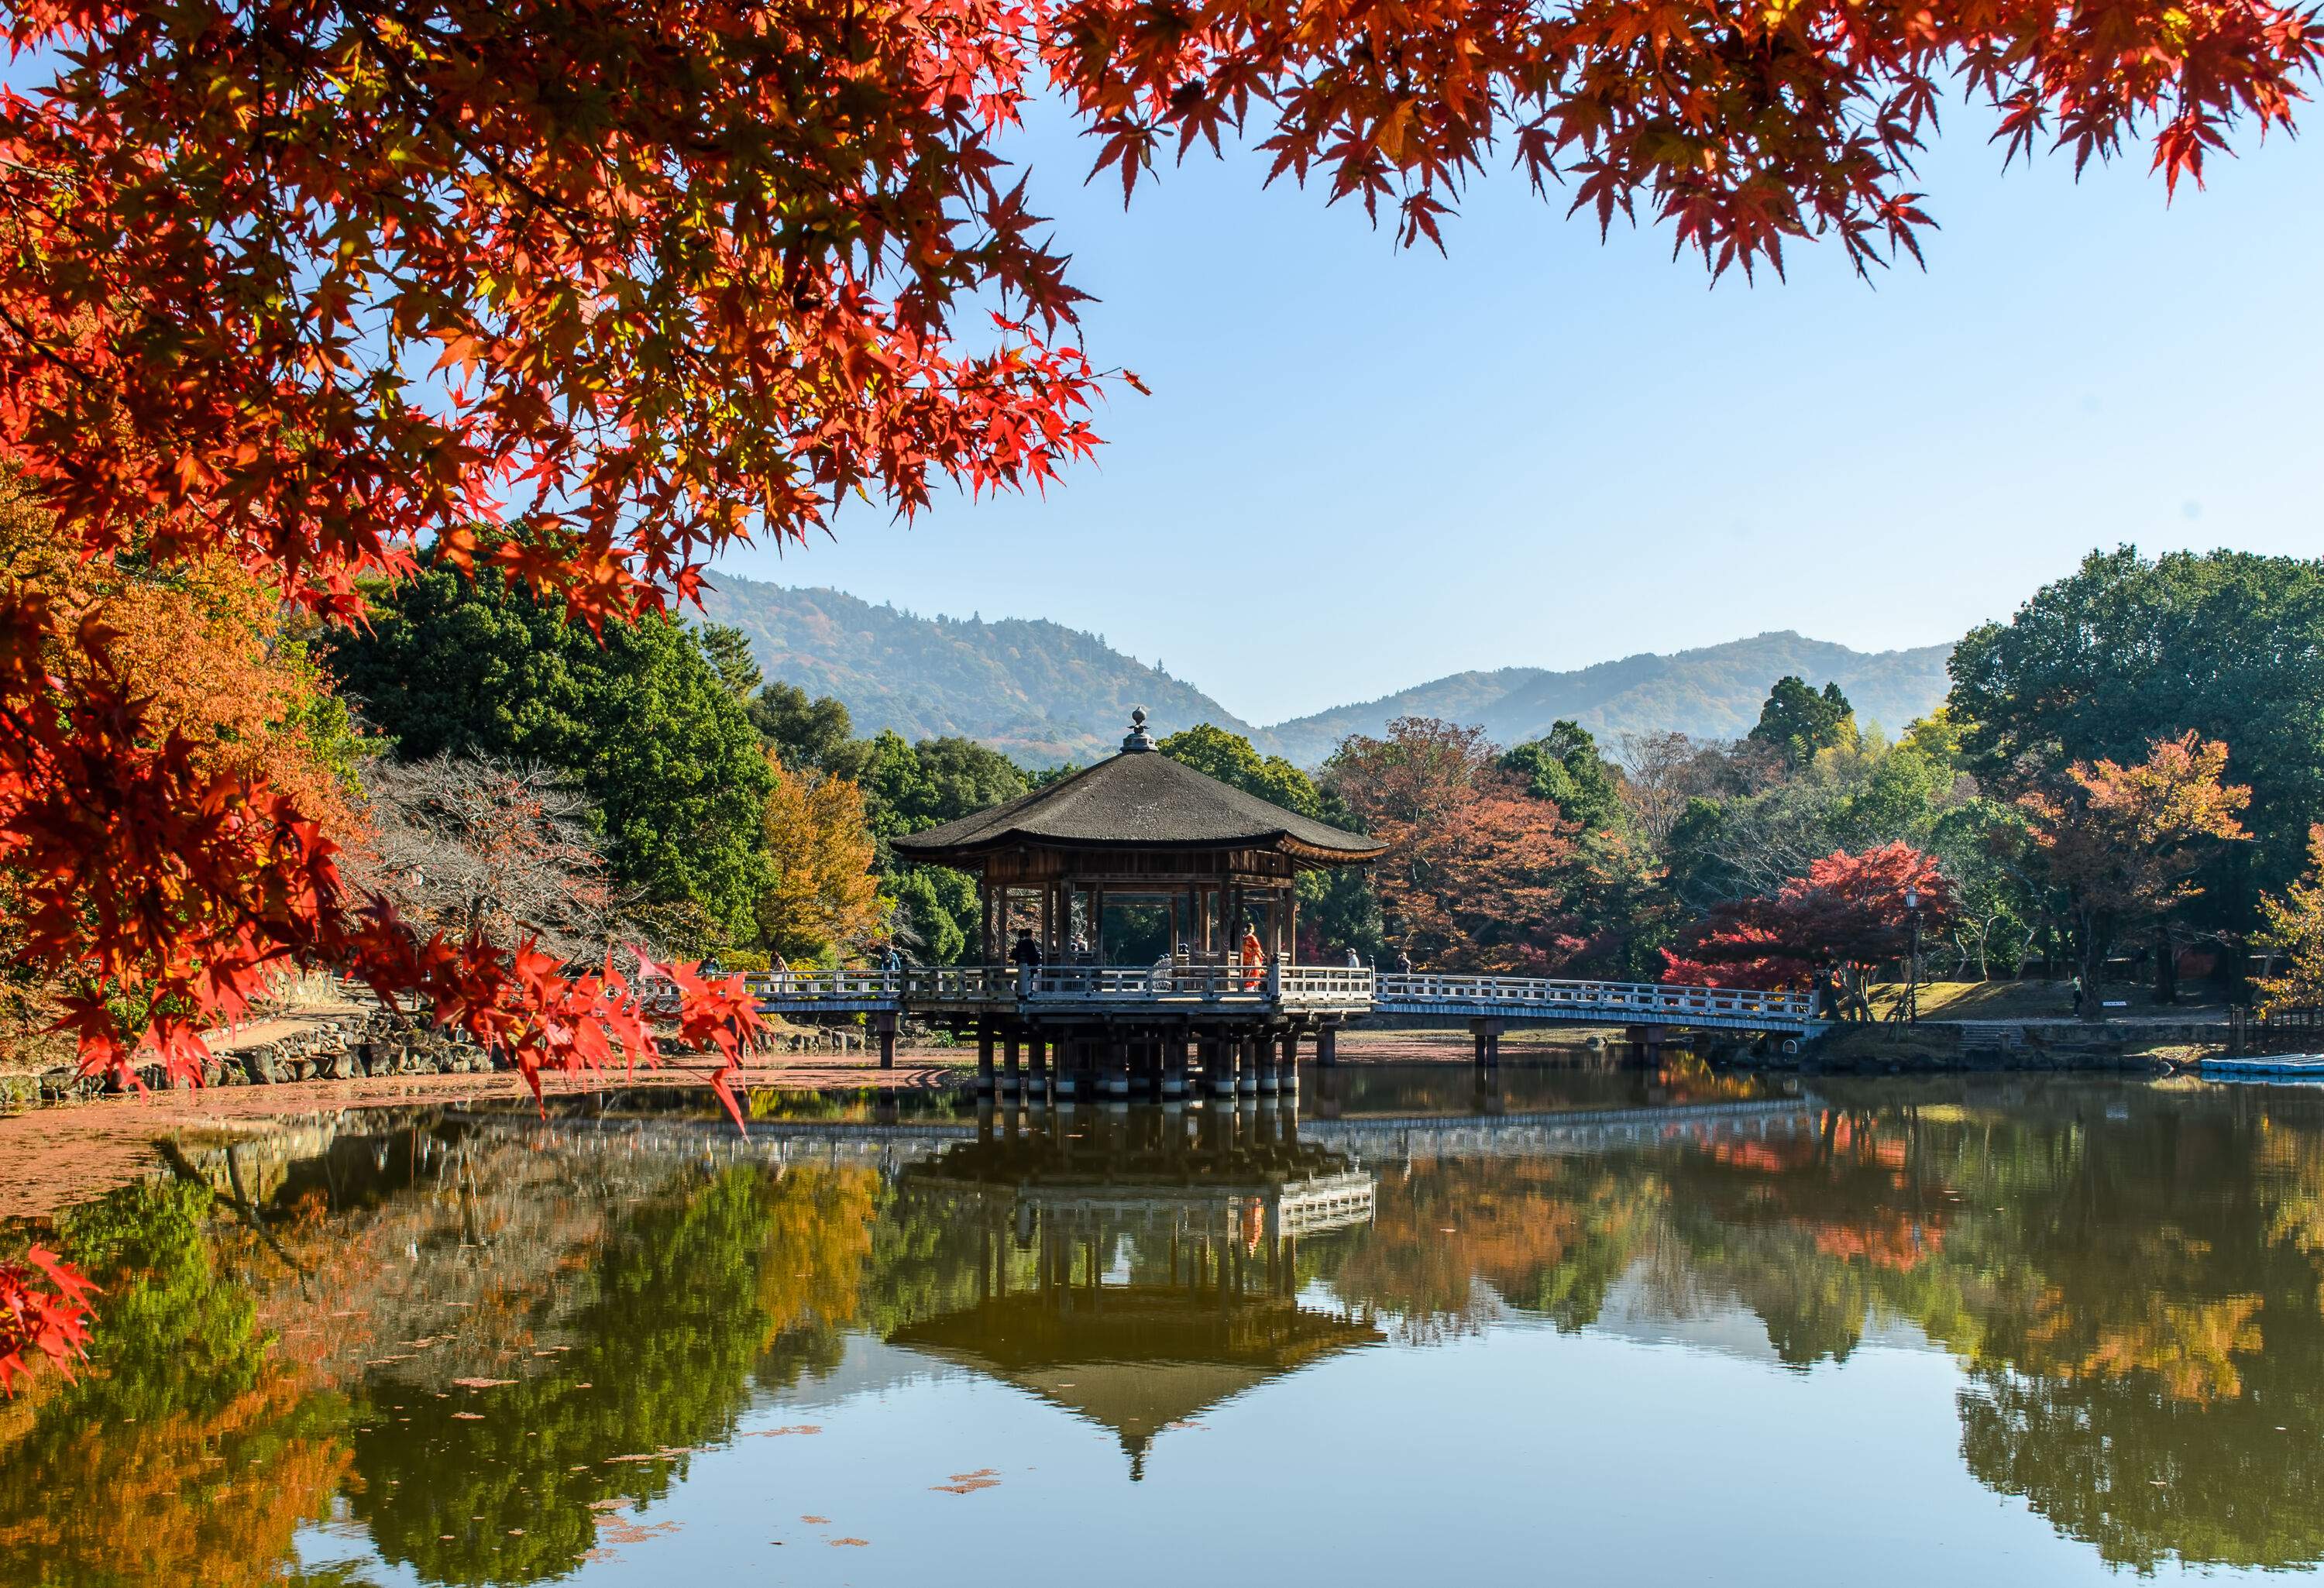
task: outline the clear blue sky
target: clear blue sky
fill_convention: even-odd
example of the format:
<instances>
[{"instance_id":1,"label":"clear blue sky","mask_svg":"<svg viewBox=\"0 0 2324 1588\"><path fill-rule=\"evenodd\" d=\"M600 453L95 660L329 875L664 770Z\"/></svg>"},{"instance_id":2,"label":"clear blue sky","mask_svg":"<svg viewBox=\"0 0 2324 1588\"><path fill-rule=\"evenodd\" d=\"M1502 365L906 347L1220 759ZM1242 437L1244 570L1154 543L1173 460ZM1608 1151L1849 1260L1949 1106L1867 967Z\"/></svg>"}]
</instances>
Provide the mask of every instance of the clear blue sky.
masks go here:
<instances>
[{"instance_id":1,"label":"clear blue sky","mask_svg":"<svg viewBox=\"0 0 2324 1588\"><path fill-rule=\"evenodd\" d=\"M840 515L835 543L743 552L722 566L754 577L835 587L925 613L1054 617L1200 686L1247 719L1268 723L1472 667L1569 666L1785 628L1870 650L1942 642L2014 606L2095 545L2324 552L2318 260L2324 259L2324 153L2314 136L2246 149L2169 208L2142 155L2074 180L2061 158L2003 171L1979 118L1957 115L1922 167L1935 217L1925 274L1905 264L1865 287L1829 246L1796 251L1788 282L1708 279L1660 230L1615 231L1609 243L1500 171L1474 189L1446 235L1452 257L1398 250L1355 209L1289 187L1262 192L1253 156L1191 159L1122 212L1118 186L1083 187L1090 152L1061 118L1025 136L1037 200L1075 259L1093 357L1139 371L1154 395L1121 391L1098 416L1109 446L1046 498L945 502L908 531L857 506Z\"/></svg>"}]
</instances>

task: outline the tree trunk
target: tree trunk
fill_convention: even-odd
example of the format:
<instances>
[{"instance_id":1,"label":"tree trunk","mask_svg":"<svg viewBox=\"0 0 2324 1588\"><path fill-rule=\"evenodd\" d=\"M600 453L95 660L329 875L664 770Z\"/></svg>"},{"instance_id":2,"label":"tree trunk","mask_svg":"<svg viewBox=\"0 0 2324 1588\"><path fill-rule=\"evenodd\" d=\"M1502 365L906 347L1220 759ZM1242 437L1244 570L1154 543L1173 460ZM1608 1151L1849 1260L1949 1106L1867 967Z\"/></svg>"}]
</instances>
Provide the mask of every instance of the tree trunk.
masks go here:
<instances>
[{"instance_id":1,"label":"tree trunk","mask_svg":"<svg viewBox=\"0 0 2324 1588\"><path fill-rule=\"evenodd\" d=\"M2092 912L2084 912L2080 922L2078 950L2084 996L2080 1013L2083 1020L2095 1021L2101 1018L2100 975L2104 963L2104 948Z\"/></svg>"}]
</instances>

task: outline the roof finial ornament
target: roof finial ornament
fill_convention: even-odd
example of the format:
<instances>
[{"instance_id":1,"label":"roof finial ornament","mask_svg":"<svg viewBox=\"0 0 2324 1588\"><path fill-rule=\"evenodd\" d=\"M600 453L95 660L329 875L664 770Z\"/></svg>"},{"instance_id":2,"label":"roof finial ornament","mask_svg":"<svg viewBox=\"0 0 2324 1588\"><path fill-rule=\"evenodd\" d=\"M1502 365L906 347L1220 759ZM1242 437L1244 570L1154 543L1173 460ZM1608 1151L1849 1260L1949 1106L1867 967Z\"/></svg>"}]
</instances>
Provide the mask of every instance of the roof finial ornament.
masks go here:
<instances>
[{"instance_id":1,"label":"roof finial ornament","mask_svg":"<svg viewBox=\"0 0 2324 1588\"><path fill-rule=\"evenodd\" d=\"M1122 752L1141 752L1153 751L1155 743L1146 726L1147 715L1143 708L1134 708L1131 714L1131 732L1121 741Z\"/></svg>"}]
</instances>

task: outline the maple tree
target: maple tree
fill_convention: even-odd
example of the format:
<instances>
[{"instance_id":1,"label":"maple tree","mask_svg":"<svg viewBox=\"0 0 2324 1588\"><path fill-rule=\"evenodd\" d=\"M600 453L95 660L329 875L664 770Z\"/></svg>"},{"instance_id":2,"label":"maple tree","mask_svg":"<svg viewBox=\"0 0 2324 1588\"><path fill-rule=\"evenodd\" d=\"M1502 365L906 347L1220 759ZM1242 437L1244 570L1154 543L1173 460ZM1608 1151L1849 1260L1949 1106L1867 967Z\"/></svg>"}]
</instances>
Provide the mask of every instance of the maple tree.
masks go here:
<instances>
[{"instance_id":1,"label":"maple tree","mask_svg":"<svg viewBox=\"0 0 2324 1588\"><path fill-rule=\"evenodd\" d=\"M1567 906L1575 854L1574 826L1552 802L1532 796L1525 774L1505 768L1480 728L1406 716L1388 723L1385 739L1356 734L1344 741L1326 767L1329 787L1368 832L1389 846L1371 872L1391 938L1421 965L1543 974L1580 948Z\"/></svg>"},{"instance_id":2,"label":"maple tree","mask_svg":"<svg viewBox=\"0 0 2324 1588\"><path fill-rule=\"evenodd\" d=\"M2072 763L2047 784L2020 797L2038 861L2072 937L2087 997L2083 1011L2097 1018L2099 972L2118 933L2160 920L2202 892L2195 875L2218 845L2248 837L2237 817L2250 803L2250 789L2224 782L2229 747L2190 732L2177 738L2154 741L2144 760L2126 765L2111 760Z\"/></svg>"},{"instance_id":3,"label":"maple tree","mask_svg":"<svg viewBox=\"0 0 2324 1588\"><path fill-rule=\"evenodd\" d=\"M1774 894L1719 904L1687 933L1679 949L1664 951L1665 982L1772 988L1805 986L1829 968L1858 1000L1880 964L1906 956L1913 944L1914 909L1906 898L1916 897L1922 928L1931 934L1941 931L1952 909L1951 887L1933 858L1900 841L1854 855L1840 850L1811 863L1804 875L1789 880Z\"/></svg>"}]
</instances>

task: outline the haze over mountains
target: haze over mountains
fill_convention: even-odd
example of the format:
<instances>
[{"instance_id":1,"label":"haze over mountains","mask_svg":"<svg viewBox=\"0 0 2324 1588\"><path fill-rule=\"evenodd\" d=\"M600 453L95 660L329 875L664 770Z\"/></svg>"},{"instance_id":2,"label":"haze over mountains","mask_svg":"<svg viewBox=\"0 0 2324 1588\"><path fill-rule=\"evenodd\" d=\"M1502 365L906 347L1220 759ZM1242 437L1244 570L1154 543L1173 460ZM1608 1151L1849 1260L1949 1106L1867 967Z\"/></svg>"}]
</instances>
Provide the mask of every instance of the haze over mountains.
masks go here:
<instances>
[{"instance_id":1,"label":"haze over mountains","mask_svg":"<svg viewBox=\"0 0 2324 1588\"><path fill-rule=\"evenodd\" d=\"M1665 656L1643 654L1567 672L1522 667L1452 675L1391 695L1264 727L1247 723L1195 687L1111 649L1101 637L1044 620L926 618L830 589L793 588L720 574L704 597L708 619L742 629L767 676L844 702L862 734L890 727L909 739L952 734L977 739L1031 764L1090 761L1117 749L1130 708L1143 706L1164 734L1205 721L1249 735L1259 748L1312 767L1350 733L1379 733L1395 716L1425 716L1479 725L1503 744L1536 737L1565 716L1601 734L1674 730L1702 737L1729 738L1748 731L1773 681L1786 674L1840 684L1860 715L1894 731L1942 701L1949 645L1868 654L1782 631Z\"/></svg>"}]
</instances>

